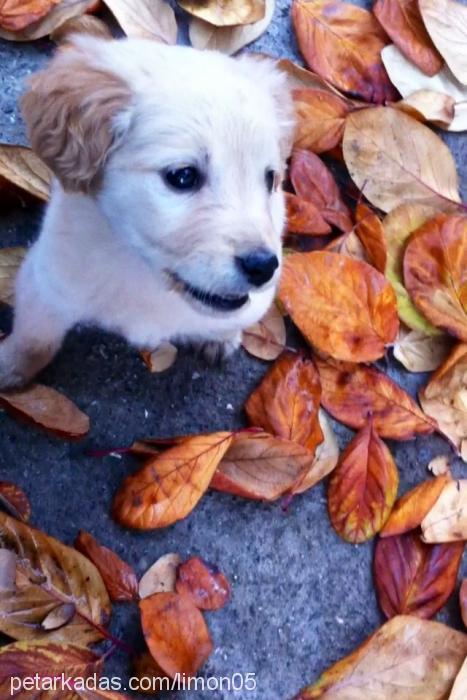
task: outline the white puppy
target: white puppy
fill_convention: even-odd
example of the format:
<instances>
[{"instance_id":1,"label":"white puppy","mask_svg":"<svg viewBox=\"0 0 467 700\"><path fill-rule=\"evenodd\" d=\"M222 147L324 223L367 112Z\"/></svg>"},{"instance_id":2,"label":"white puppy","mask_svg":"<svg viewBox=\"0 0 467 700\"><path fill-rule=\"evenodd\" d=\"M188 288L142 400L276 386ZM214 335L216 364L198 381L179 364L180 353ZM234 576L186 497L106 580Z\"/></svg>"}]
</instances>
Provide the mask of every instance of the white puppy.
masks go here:
<instances>
[{"instance_id":1,"label":"white puppy","mask_svg":"<svg viewBox=\"0 0 467 700\"><path fill-rule=\"evenodd\" d=\"M260 319L271 304L279 276L284 206L280 184L293 130L291 102L283 78L272 61L249 58L232 59L216 52L199 52L187 47L170 47L144 40L107 41L90 37L74 37L73 46L60 51L46 70L34 76L22 105L33 148L57 175L40 236L29 252L18 274L13 332L0 346L0 387L7 388L26 383L50 361L59 348L67 330L78 323L92 324L119 333L138 348L154 348L166 340L218 341L230 350L239 344L241 330Z\"/></svg>"}]
</instances>

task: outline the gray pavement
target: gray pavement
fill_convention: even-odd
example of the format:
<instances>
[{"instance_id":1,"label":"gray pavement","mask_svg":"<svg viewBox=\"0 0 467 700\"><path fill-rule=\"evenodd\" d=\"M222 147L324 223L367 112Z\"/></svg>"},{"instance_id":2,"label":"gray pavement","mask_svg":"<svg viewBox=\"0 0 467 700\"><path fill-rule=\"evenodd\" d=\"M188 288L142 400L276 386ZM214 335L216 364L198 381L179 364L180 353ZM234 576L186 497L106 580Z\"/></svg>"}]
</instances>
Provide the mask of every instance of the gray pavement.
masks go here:
<instances>
[{"instance_id":1,"label":"gray pavement","mask_svg":"<svg viewBox=\"0 0 467 700\"><path fill-rule=\"evenodd\" d=\"M81 527L92 532L100 541L115 550L141 573L157 558L168 551L178 551L184 557L195 553L218 564L233 582L233 600L224 610L207 615L216 649L203 670L205 676L256 673L257 691L179 693L177 697L202 699L285 700L318 676L328 665L351 651L383 621L375 598L371 570L373 543L353 547L340 540L330 527L326 510L325 489L322 485L295 499L285 514L278 504L264 505L209 492L188 519L164 530L140 534L119 528L108 515L112 496L125 475L138 467L133 457L95 459L85 455L89 448L130 444L135 437L228 429L245 424L241 406L268 367L241 351L221 368L211 368L185 351L165 375L150 375L136 353L120 339L94 330L72 331L54 364L41 375L41 380L70 396L91 418L91 432L85 440L74 444L51 438L0 413L0 478L13 480L26 490L33 504L32 524L70 544ZM46 40L30 44L12 44L0 40L0 141L26 143L17 103L24 77L44 63L52 48ZM434 455L449 454L449 446L438 436L390 445L401 473L401 493L427 477L426 465ZM0 216L0 245L26 244L36 237L42 214L40 205L19 209ZM279 56L298 57L290 25L288 0L279 0L272 27L252 48ZM137 610L128 606L117 607L111 630L138 648L141 642ZM391 357L385 367L413 395L424 378L404 371ZM466 140L463 134L449 137L465 186ZM457 600L454 596L438 618L460 628ZM129 670L127 659L118 653L109 664L108 673L125 677ZM10 321L8 310L0 312L0 328L7 331ZM341 446L349 440L352 431L337 427ZM455 473L466 475L465 465L455 462Z\"/></svg>"}]
</instances>

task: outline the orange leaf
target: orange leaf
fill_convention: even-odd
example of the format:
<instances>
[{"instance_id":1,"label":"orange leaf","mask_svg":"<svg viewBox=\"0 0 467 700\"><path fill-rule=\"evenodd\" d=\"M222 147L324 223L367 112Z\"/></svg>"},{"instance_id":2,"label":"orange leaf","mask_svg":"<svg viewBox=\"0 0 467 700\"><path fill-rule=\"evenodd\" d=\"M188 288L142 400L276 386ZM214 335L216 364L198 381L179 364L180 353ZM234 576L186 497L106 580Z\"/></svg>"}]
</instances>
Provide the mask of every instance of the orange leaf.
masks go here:
<instances>
[{"instance_id":1,"label":"orange leaf","mask_svg":"<svg viewBox=\"0 0 467 700\"><path fill-rule=\"evenodd\" d=\"M25 522L29 520L31 512L31 506L28 498L24 491L15 484L7 481L0 481L0 504L14 517Z\"/></svg>"},{"instance_id":2,"label":"orange leaf","mask_svg":"<svg viewBox=\"0 0 467 700\"><path fill-rule=\"evenodd\" d=\"M441 609L454 590L464 548L464 543L429 545L422 542L417 532L410 532L405 534L378 540L375 551L374 568L376 590L381 608L388 619L400 614L409 614L428 619Z\"/></svg>"},{"instance_id":3,"label":"orange leaf","mask_svg":"<svg viewBox=\"0 0 467 700\"><path fill-rule=\"evenodd\" d=\"M192 557L179 566L177 574L176 587L176 591L180 594L188 596L195 606L202 610L214 610L219 609L225 606L229 599L231 594L230 584L225 576L217 567L212 565L197 557Z\"/></svg>"},{"instance_id":4,"label":"orange leaf","mask_svg":"<svg viewBox=\"0 0 467 700\"><path fill-rule=\"evenodd\" d=\"M409 491L397 500L391 513L389 518L380 533L381 537L393 536L403 534L418 527L424 518L438 499L445 485L451 478L450 474L443 474L433 479L427 480Z\"/></svg>"},{"instance_id":5,"label":"orange leaf","mask_svg":"<svg viewBox=\"0 0 467 700\"><path fill-rule=\"evenodd\" d=\"M346 117L349 111L349 107L344 100L338 96L324 90L303 88L305 89L295 89L293 93L295 112L297 121L294 142L295 147L305 148L317 153L328 151L337 146L342 140Z\"/></svg>"},{"instance_id":6,"label":"orange leaf","mask_svg":"<svg viewBox=\"0 0 467 700\"><path fill-rule=\"evenodd\" d=\"M359 429L365 426L369 416L372 416L375 429L381 437L399 440L407 440L419 435L426 435L432 433L436 426L435 422L423 413L411 397L386 375L372 367L345 365L333 365L316 358L315 362L319 371L322 389L322 405L332 416L346 425L355 429Z\"/></svg>"},{"instance_id":7,"label":"orange leaf","mask_svg":"<svg viewBox=\"0 0 467 700\"><path fill-rule=\"evenodd\" d=\"M443 68L443 61L432 41L424 25L418 5L418 0L377 0L373 8L373 12L389 36L410 61L416 64L426 75L433 76Z\"/></svg>"},{"instance_id":8,"label":"orange leaf","mask_svg":"<svg viewBox=\"0 0 467 700\"><path fill-rule=\"evenodd\" d=\"M313 461L313 453L306 448L294 442L274 437L266 433L259 433L245 431L235 436L230 448L223 459L210 484L212 488L239 496L256 500L272 501L293 490L294 486L301 483Z\"/></svg>"},{"instance_id":9,"label":"orange leaf","mask_svg":"<svg viewBox=\"0 0 467 700\"><path fill-rule=\"evenodd\" d=\"M81 530L79 533L74 545L76 549L89 559L96 567L100 573L109 594L110 599L115 602L122 602L135 600L138 596L138 582L134 570L116 554L108 548L99 544L95 538L86 531Z\"/></svg>"},{"instance_id":10,"label":"orange leaf","mask_svg":"<svg viewBox=\"0 0 467 700\"><path fill-rule=\"evenodd\" d=\"M338 534L346 540L353 543L361 543L371 538L381 529L388 517L396 498L399 479L398 471L391 454L387 447L377 434L370 421L365 427L361 429L349 444L342 454L330 480L328 495L328 506L331 523Z\"/></svg>"},{"instance_id":11,"label":"orange leaf","mask_svg":"<svg viewBox=\"0 0 467 700\"><path fill-rule=\"evenodd\" d=\"M206 490L219 463L232 441L232 432L218 432L210 434L192 436L162 453L148 460L143 468L127 478L116 495L113 506L114 517L122 525L139 529L148 529L165 527L187 516L194 508Z\"/></svg>"},{"instance_id":12,"label":"orange leaf","mask_svg":"<svg viewBox=\"0 0 467 700\"><path fill-rule=\"evenodd\" d=\"M390 82L381 60L380 52L387 43L387 37L374 17L370 12L351 4L329 0L295 0L292 7L292 16L299 47L308 65L321 76L338 88L359 97L368 102L382 103L396 98L397 93Z\"/></svg>"},{"instance_id":13,"label":"orange leaf","mask_svg":"<svg viewBox=\"0 0 467 700\"><path fill-rule=\"evenodd\" d=\"M462 583L460 589L460 604L462 619L465 627L467 627L467 578L465 578Z\"/></svg>"},{"instance_id":14,"label":"orange leaf","mask_svg":"<svg viewBox=\"0 0 467 700\"><path fill-rule=\"evenodd\" d=\"M321 351L339 360L366 362L377 359L384 354L386 345L395 340L399 324L397 315L395 294L389 282L377 270L365 263L340 254L323 251L288 255L284 262L279 294L280 300L299 329L311 344Z\"/></svg>"},{"instance_id":15,"label":"orange leaf","mask_svg":"<svg viewBox=\"0 0 467 700\"><path fill-rule=\"evenodd\" d=\"M303 199L312 202L321 213L323 218L330 224L336 226L346 233L352 229L353 225L349 209L343 201L338 187L331 172L319 157L310 151L297 149L293 153L289 173L292 184L297 195Z\"/></svg>"},{"instance_id":16,"label":"orange leaf","mask_svg":"<svg viewBox=\"0 0 467 700\"><path fill-rule=\"evenodd\" d=\"M179 673L192 677L205 662L211 653L213 648L211 638L202 614L187 596L176 593L157 593L140 601L141 621L145 639L151 654L157 663L166 674L173 678Z\"/></svg>"},{"instance_id":17,"label":"orange leaf","mask_svg":"<svg viewBox=\"0 0 467 700\"><path fill-rule=\"evenodd\" d=\"M411 237L406 247L403 264L405 285L414 303L434 325L467 342L467 217L441 214L422 225Z\"/></svg>"},{"instance_id":18,"label":"orange leaf","mask_svg":"<svg viewBox=\"0 0 467 700\"><path fill-rule=\"evenodd\" d=\"M258 426L279 437L296 442L306 447L313 453L323 437L318 418L318 412L321 394L319 375L312 361L306 359L300 355L289 352L282 355L270 369L261 383L250 396L244 406L251 425Z\"/></svg>"},{"instance_id":19,"label":"orange leaf","mask_svg":"<svg viewBox=\"0 0 467 700\"><path fill-rule=\"evenodd\" d=\"M382 223L375 213L367 206L359 201L356 208L356 220L357 224L355 230L364 247L370 263L379 271L384 274L386 269L387 255L387 247L384 228Z\"/></svg>"},{"instance_id":20,"label":"orange leaf","mask_svg":"<svg viewBox=\"0 0 467 700\"><path fill-rule=\"evenodd\" d=\"M309 202L293 194L285 192L285 197L287 212L287 231L291 233L311 235L319 235L326 234L331 232L331 227L326 222L319 211L312 202Z\"/></svg>"},{"instance_id":21,"label":"orange leaf","mask_svg":"<svg viewBox=\"0 0 467 700\"><path fill-rule=\"evenodd\" d=\"M23 29L39 20L49 12L53 6L59 4L60 0L3 0L0 3L0 26L10 31L18 31Z\"/></svg>"}]
</instances>

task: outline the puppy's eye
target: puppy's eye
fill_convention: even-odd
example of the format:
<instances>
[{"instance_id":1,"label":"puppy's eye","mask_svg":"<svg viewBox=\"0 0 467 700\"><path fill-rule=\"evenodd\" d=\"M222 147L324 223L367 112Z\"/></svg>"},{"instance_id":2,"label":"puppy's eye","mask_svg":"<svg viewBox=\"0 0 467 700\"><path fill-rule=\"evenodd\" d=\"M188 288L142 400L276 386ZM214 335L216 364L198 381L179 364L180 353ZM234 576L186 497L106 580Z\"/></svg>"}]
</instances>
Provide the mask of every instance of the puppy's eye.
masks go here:
<instances>
[{"instance_id":1,"label":"puppy's eye","mask_svg":"<svg viewBox=\"0 0 467 700\"><path fill-rule=\"evenodd\" d=\"M186 166L176 169L167 170L164 175L166 182L174 189L181 191L187 191L197 189L201 183L201 175L198 169L193 166Z\"/></svg>"},{"instance_id":2,"label":"puppy's eye","mask_svg":"<svg viewBox=\"0 0 467 700\"><path fill-rule=\"evenodd\" d=\"M266 186L269 193L272 193L273 189L277 188L278 180L279 176L277 172L272 169L266 169L265 176Z\"/></svg>"}]
</instances>

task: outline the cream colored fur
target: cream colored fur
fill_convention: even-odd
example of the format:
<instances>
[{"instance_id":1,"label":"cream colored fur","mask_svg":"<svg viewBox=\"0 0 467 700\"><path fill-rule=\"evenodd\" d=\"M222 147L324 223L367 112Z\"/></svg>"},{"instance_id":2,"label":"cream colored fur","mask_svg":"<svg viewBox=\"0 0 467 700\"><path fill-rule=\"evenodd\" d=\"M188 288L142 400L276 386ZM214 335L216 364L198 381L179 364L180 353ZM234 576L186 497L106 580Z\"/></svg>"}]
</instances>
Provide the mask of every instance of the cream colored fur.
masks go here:
<instances>
[{"instance_id":1,"label":"cream colored fur","mask_svg":"<svg viewBox=\"0 0 467 700\"><path fill-rule=\"evenodd\" d=\"M169 47L150 41L132 39L113 41L76 37L73 47L60 51L45 71L35 76L22 106L33 147L57 175L39 239L32 247L18 275L13 332L0 346L0 387L13 387L27 382L54 357L67 331L77 323L91 324L119 333L139 348L154 348L165 340L218 341L230 348L238 346L241 330L260 319L272 302L280 272L261 288L252 287L239 272L234 258L262 245L280 257L284 209L283 197L279 187L268 193L263 174L268 167L282 174L291 136L291 105L283 80L272 61L249 58L233 59L214 52L199 52L186 47ZM237 311L219 312L189 298L167 276L172 272L194 286L220 295L249 294L249 301ZM162 179L162 170L195 162L206 173L206 181L199 191L188 193L173 192Z\"/></svg>"}]
</instances>

